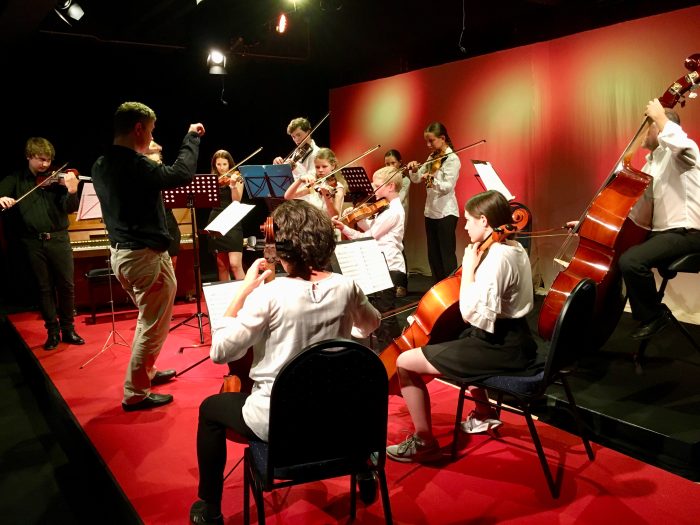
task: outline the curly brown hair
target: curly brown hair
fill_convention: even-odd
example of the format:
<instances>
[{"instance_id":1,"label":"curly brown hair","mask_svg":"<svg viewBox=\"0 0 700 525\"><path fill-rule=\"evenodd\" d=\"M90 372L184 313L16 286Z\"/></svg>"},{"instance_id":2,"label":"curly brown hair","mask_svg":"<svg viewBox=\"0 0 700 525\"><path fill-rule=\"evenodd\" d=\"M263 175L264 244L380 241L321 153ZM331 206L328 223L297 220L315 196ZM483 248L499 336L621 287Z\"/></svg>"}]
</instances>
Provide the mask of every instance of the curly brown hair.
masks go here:
<instances>
[{"instance_id":1,"label":"curly brown hair","mask_svg":"<svg viewBox=\"0 0 700 525\"><path fill-rule=\"evenodd\" d=\"M327 268L336 245L333 225L328 215L323 211L302 200L290 200L282 203L274 211L272 215L276 228L275 238L277 246L278 257L288 263L290 276L304 275L313 270L322 270Z\"/></svg>"}]
</instances>

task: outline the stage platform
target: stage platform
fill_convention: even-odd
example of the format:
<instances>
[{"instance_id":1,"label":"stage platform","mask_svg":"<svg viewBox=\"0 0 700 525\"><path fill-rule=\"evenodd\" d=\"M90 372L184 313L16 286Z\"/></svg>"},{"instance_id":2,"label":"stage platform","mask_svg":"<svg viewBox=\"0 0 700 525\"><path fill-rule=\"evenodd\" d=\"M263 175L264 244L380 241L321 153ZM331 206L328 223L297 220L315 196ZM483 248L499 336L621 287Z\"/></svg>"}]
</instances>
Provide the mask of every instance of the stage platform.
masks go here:
<instances>
[{"instance_id":1,"label":"stage platform","mask_svg":"<svg viewBox=\"0 0 700 525\"><path fill-rule=\"evenodd\" d=\"M507 523L648 523L658 521L686 524L695 523L700 510L700 487L691 481L698 462L663 469L619 451L629 446L630 427L638 430L637 442L649 442L648 453L658 460L663 454L681 449L696 460L696 444L682 445L682 439L697 440L697 390L687 387L700 361L690 350L684 351L670 328L661 340L674 351L652 345L644 375L636 376L631 357L632 348L609 347L583 362L574 380L576 394L592 431L596 460L589 463L579 439L554 425L566 426L555 391L541 411L553 424L537 423L547 455L561 485L561 498L552 501L523 419L506 413L501 438L462 435L460 443L461 457L453 464L448 457L457 393L453 386L436 381L430 384L435 431L444 451L444 459L432 465L388 463L387 472L395 524ZM197 473L195 445L197 410L202 399L218 391L225 368L207 361L155 391L174 394L173 404L149 411L126 413L120 408L122 380L130 349L116 344L99 353L112 328L110 315L101 315L95 325L86 324L88 315L77 318L77 330L89 343L80 347L61 344L56 351L47 352L40 348L46 335L36 312L11 313L2 324L2 339L14 352L35 394L43 400L54 437L61 442L69 460L61 475L55 474L62 491L71 491L68 501L75 523L164 524L186 523L189 505L196 499ZM346 478L278 491L265 499L269 524L347 523L349 499ZM184 325L172 332L158 361L159 367L181 370L207 356L209 347L179 349L198 344L198 328ZM224 510L227 525L242 523L242 479L240 466L225 483ZM391 397L388 443L401 442L412 427L402 398ZM37 498L31 508L6 523L66 523L52 520L52 503ZM357 523L384 523L380 504L359 507ZM119 315L115 328L130 343L135 325L134 312ZM173 324L195 313L195 304L177 304ZM229 444L229 467L241 457L242 445ZM669 412L686 415L670 427ZM408 301L423 294L412 284ZM655 419L663 420L666 429L651 426ZM97 358L81 370L80 366L96 354Z\"/></svg>"}]
</instances>

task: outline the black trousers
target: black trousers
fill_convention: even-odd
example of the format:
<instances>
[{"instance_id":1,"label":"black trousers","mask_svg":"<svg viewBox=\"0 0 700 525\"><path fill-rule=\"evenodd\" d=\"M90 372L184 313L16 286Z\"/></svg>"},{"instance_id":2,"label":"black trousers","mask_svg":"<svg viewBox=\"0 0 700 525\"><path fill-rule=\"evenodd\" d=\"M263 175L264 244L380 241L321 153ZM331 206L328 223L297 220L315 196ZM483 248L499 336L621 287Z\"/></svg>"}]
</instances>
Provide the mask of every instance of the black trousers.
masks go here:
<instances>
[{"instance_id":1,"label":"black trousers","mask_svg":"<svg viewBox=\"0 0 700 525\"><path fill-rule=\"evenodd\" d=\"M59 327L63 331L73 330L74 326L74 271L73 256L67 231L50 233L51 239L43 240L37 235L23 238L22 241L26 249L31 268L36 278L40 295L39 300L40 311L48 332L57 334Z\"/></svg>"},{"instance_id":2,"label":"black trousers","mask_svg":"<svg viewBox=\"0 0 700 525\"><path fill-rule=\"evenodd\" d=\"M700 252L700 230L675 229L661 232L652 232L646 241L627 250L619 259L619 264L625 284L632 311L633 317L643 323L647 323L663 313L652 269L665 266L681 256L690 253Z\"/></svg>"},{"instance_id":3,"label":"black trousers","mask_svg":"<svg viewBox=\"0 0 700 525\"><path fill-rule=\"evenodd\" d=\"M394 309L396 305L396 300L395 287L400 285L402 276L406 276L403 272L395 271L389 271L394 287L379 291L369 295L368 298L371 304L381 313ZM386 348L393 339L399 336L401 332L398 321L396 316L391 316L381 321L380 325L374 333L377 343L372 345L375 351L380 352Z\"/></svg>"},{"instance_id":4,"label":"black trousers","mask_svg":"<svg viewBox=\"0 0 700 525\"><path fill-rule=\"evenodd\" d=\"M199 498L211 504L220 505L223 491L223 477L226 461L226 433L229 428L241 437L247 439L259 439L247 425L242 417L242 408L248 395L244 393L220 393L207 398L200 404L197 437L197 455L200 478L198 492Z\"/></svg>"},{"instance_id":5,"label":"black trousers","mask_svg":"<svg viewBox=\"0 0 700 525\"><path fill-rule=\"evenodd\" d=\"M456 245L456 235L455 231L458 217L452 215L439 219L433 219L425 217L425 223L427 242L427 251L430 268L435 281L438 282L449 276L457 268Z\"/></svg>"}]
</instances>

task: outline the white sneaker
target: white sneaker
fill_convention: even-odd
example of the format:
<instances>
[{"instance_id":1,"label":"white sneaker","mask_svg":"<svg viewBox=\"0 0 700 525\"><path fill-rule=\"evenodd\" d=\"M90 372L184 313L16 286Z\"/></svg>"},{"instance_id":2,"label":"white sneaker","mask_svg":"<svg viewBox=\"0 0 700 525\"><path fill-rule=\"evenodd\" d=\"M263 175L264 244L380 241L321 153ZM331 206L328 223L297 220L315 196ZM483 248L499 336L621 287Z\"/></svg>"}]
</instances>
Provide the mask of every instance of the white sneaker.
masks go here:
<instances>
[{"instance_id":1,"label":"white sneaker","mask_svg":"<svg viewBox=\"0 0 700 525\"><path fill-rule=\"evenodd\" d=\"M466 420L461 423L461 430L466 433L471 434L475 434L485 432L491 433L504 424L499 419L489 418L482 420L477 419L472 411L469 415Z\"/></svg>"},{"instance_id":2,"label":"white sneaker","mask_svg":"<svg viewBox=\"0 0 700 525\"><path fill-rule=\"evenodd\" d=\"M441 459L441 452L437 441L427 444L415 435L412 435L400 444L388 446L386 450L388 458L400 462L429 462Z\"/></svg>"}]
</instances>

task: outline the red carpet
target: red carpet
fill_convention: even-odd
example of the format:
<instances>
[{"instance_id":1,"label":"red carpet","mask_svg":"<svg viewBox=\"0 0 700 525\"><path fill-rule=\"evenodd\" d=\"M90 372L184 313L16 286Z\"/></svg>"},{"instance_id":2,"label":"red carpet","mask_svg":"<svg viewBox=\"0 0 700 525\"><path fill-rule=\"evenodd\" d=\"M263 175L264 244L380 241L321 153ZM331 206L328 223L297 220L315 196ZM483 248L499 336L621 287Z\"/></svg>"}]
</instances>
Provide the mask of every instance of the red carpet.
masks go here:
<instances>
[{"instance_id":1,"label":"red carpet","mask_svg":"<svg viewBox=\"0 0 700 525\"><path fill-rule=\"evenodd\" d=\"M435 381L431 385L435 427L446 454L444 463L426 466L388 462L387 473L395 524L531 523L546 524L656 523L695 524L700 514L700 487L692 482L594 444L597 460L589 463L579 439L553 427L537 423L550 462L562 466L556 475L563 477L560 499L552 501L523 418L506 413L499 441L485 436L463 436L461 458L453 464L447 459L456 400L455 388ZM166 385L156 387L155 391L174 394L173 404L151 411L124 413L121 408L122 382L130 348L112 345L82 370L79 366L100 351L111 330L110 316L100 316L96 325L85 325L85 316L77 319L77 331L88 343L81 347L61 344L56 351L46 352L41 347L46 335L37 313L10 315L10 319L38 360L143 520L147 524L186 524L189 506L196 498L197 475L195 442L198 405L204 397L217 392L226 368L207 361ZM266 498L268 524L321 524L348 523L348 478L342 479L279 490ZM174 368L181 370L208 355L208 348L188 348L179 354L179 347L199 343L199 329L183 325L171 333L158 361L159 369ZM242 523L242 470L240 465L225 483L224 510L227 525ZM402 398L390 399L389 443L401 441L412 428ZM375 504L365 509L360 502L357 523L384 524L381 505ZM135 325L135 314L126 314L116 323L117 332L130 343ZM195 311L193 305L177 305L174 321L182 320ZM230 444L229 462L231 466L241 457L242 445Z\"/></svg>"}]
</instances>

